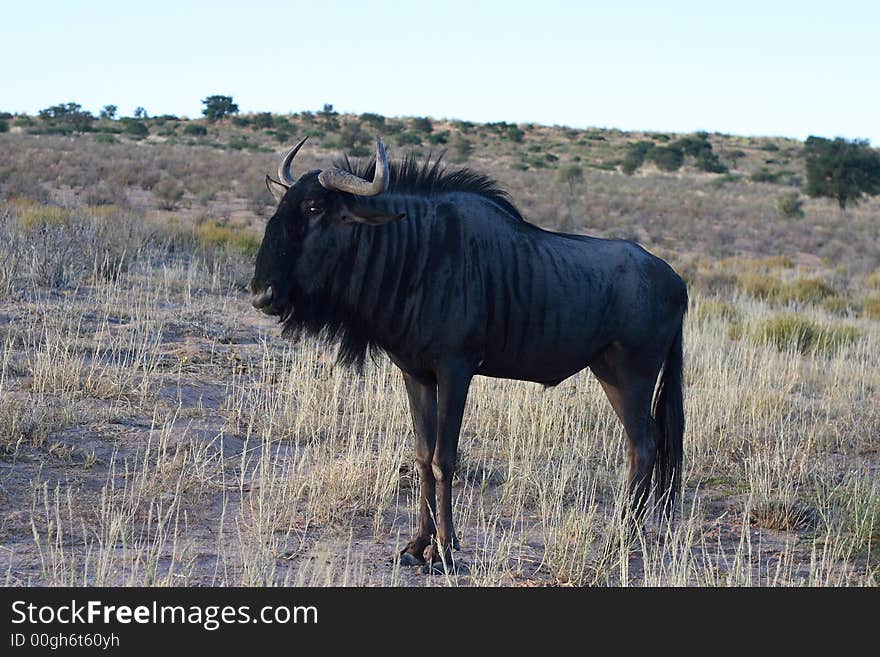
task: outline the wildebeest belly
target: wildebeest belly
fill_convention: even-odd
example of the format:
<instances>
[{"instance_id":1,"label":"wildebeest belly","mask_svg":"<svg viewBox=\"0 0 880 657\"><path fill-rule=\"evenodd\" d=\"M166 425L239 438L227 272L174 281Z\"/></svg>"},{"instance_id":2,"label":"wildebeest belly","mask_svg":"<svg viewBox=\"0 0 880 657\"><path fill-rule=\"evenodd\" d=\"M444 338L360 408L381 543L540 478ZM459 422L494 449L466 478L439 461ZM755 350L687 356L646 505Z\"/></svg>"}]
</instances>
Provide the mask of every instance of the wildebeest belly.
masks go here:
<instances>
[{"instance_id":1,"label":"wildebeest belly","mask_svg":"<svg viewBox=\"0 0 880 657\"><path fill-rule=\"evenodd\" d=\"M523 321L515 325L490 327L483 353L482 361L478 366L477 373L486 376L524 380L554 385L585 368L610 340L606 332L593 318L570 317L564 312L565 316L554 321L541 320Z\"/></svg>"}]
</instances>

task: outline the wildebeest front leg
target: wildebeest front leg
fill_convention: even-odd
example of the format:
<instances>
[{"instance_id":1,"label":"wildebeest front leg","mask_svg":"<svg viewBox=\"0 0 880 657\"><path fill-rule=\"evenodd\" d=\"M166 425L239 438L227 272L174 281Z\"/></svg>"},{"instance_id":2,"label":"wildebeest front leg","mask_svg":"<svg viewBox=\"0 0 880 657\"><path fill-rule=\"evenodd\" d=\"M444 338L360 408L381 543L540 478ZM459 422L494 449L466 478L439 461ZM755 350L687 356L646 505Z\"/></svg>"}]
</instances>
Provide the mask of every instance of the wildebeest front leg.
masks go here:
<instances>
[{"instance_id":1,"label":"wildebeest front leg","mask_svg":"<svg viewBox=\"0 0 880 657\"><path fill-rule=\"evenodd\" d=\"M437 530L436 541L430 546L426 555L430 564L437 569L453 566L452 549L457 542L452 515L452 481L455 470L460 429L472 373L468 368L462 366L449 368L437 373L438 390L437 395L437 440L431 465L437 485Z\"/></svg>"},{"instance_id":2,"label":"wildebeest front leg","mask_svg":"<svg viewBox=\"0 0 880 657\"><path fill-rule=\"evenodd\" d=\"M435 502L435 479L431 464L435 449L437 428L437 386L435 381L421 378L404 373L404 378L409 401L415 436L415 460L420 479L419 526L416 534L400 554L401 565L424 565L423 553L435 534L436 507Z\"/></svg>"}]
</instances>

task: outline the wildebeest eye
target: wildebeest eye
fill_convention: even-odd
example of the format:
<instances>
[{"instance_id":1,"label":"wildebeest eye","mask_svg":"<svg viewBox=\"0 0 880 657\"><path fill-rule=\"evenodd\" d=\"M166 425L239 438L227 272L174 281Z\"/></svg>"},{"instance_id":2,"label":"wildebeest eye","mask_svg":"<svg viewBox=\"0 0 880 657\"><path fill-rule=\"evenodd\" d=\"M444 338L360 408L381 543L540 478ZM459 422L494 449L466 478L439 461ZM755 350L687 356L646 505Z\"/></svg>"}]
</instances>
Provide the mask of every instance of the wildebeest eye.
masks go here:
<instances>
[{"instance_id":1,"label":"wildebeest eye","mask_svg":"<svg viewBox=\"0 0 880 657\"><path fill-rule=\"evenodd\" d=\"M307 200L302 204L302 208L306 215L312 217L319 215L324 212L324 206L321 202L314 200Z\"/></svg>"}]
</instances>

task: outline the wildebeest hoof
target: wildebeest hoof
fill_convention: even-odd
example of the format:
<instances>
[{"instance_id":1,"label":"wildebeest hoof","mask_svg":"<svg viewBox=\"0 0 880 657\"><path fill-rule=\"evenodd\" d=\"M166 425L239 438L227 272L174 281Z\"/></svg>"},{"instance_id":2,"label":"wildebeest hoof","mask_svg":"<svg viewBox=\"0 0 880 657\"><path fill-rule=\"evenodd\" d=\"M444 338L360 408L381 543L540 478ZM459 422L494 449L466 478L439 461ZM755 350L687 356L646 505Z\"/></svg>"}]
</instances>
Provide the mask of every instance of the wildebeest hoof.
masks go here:
<instances>
[{"instance_id":1,"label":"wildebeest hoof","mask_svg":"<svg viewBox=\"0 0 880 657\"><path fill-rule=\"evenodd\" d=\"M460 560L443 562L438 560L429 564L425 564L422 570L423 574L432 575L468 575L470 572L469 568Z\"/></svg>"},{"instance_id":2,"label":"wildebeest hoof","mask_svg":"<svg viewBox=\"0 0 880 657\"><path fill-rule=\"evenodd\" d=\"M425 566L425 560L416 555L412 554L408 552L404 551L399 556L399 562L401 566L407 566L411 567L416 566Z\"/></svg>"}]
</instances>

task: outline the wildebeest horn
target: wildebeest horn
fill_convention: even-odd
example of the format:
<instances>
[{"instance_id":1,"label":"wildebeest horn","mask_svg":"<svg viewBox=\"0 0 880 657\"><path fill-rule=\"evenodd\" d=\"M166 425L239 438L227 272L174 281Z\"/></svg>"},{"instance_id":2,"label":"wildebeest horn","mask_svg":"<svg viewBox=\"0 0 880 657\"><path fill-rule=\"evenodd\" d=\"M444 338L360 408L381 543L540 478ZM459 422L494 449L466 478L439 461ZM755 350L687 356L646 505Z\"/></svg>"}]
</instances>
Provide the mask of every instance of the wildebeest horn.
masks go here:
<instances>
[{"instance_id":1,"label":"wildebeest horn","mask_svg":"<svg viewBox=\"0 0 880 657\"><path fill-rule=\"evenodd\" d=\"M278 169L278 180L288 187L293 186L296 182L290 172L290 166L296 154L308 138L307 135L288 151L283 157Z\"/></svg>"},{"instance_id":2,"label":"wildebeest horn","mask_svg":"<svg viewBox=\"0 0 880 657\"><path fill-rule=\"evenodd\" d=\"M389 182L389 165L386 150L381 138L377 138L377 151L375 171L372 182L363 179L349 172L336 168L328 169L320 173L317 180L325 189L346 192L361 196L376 196L387 190Z\"/></svg>"}]
</instances>

